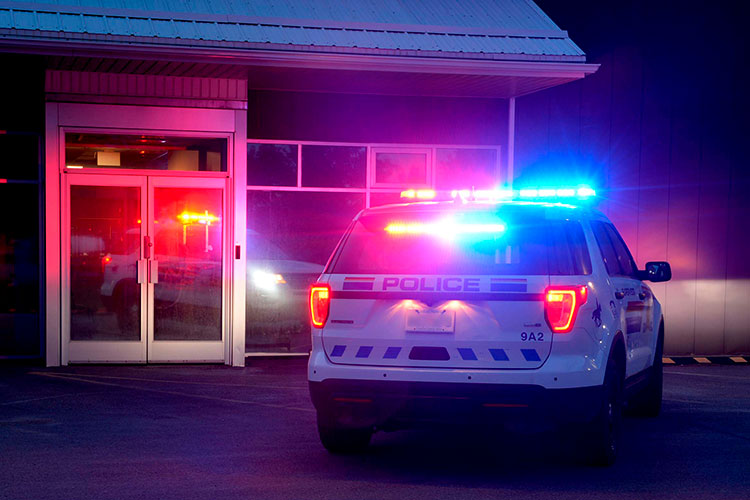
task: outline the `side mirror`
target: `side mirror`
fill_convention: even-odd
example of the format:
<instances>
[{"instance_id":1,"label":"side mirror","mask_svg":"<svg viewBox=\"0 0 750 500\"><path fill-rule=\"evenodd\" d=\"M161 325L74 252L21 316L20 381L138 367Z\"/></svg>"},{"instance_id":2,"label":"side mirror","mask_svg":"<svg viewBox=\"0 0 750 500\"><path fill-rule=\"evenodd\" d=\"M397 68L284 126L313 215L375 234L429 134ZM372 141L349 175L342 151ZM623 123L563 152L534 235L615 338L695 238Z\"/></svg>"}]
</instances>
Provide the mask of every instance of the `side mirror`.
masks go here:
<instances>
[{"instance_id":1,"label":"side mirror","mask_svg":"<svg viewBox=\"0 0 750 500\"><path fill-rule=\"evenodd\" d=\"M656 261L652 262L647 262L643 271L639 271L639 278L642 280L647 280L653 282L665 282L670 280L672 276L671 267L668 262L660 261Z\"/></svg>"}]
</instances>

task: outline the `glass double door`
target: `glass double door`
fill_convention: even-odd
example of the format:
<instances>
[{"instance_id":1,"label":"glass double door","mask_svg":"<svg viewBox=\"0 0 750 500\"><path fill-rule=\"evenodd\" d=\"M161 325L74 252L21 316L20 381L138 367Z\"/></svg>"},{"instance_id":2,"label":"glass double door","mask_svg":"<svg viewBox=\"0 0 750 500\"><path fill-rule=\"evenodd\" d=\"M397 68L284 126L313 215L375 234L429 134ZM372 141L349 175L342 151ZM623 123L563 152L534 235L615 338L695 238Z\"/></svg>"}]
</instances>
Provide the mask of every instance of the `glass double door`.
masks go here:
<instances>
[{"instance_id":1,"label":"glass double door","mask_svg":"<svg viewBox=\"0 0 750 500\"><path fill-rule=\"evenodd\" d=\"M226 180L222 178L201 178L124 175L66 174L67 212L63 216L67 239L67 266L63 291L63 338L67 345L67 362L222 362L225 358L225 297Z\"/></svg>"}]
</instances>

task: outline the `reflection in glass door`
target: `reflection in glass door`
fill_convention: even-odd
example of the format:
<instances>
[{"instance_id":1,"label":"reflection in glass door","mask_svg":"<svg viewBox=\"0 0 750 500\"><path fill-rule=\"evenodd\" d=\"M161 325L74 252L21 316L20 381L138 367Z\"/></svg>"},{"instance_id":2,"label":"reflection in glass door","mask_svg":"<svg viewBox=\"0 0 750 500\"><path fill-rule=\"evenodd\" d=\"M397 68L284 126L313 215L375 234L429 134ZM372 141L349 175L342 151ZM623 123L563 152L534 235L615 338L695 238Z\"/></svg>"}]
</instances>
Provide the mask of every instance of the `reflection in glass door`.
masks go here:
<instances>
[{"instance_id":1,"label":"reflection in glass door","mask_svg":"<svg viewBox=\"0 0 750 500\"><path fill-rule=\"evenodd\" d=\"M79 174L68 174L69 196L68 230L69 252L66 295L68 358L69 362L224 361L224 298L225 180Z\"/></svg>"},{"instance_id":2,"label":"reflection in glass door","mask_svg":"<svg viewBox=\"0 0 750 500\"><path fill-rule=\"evenodd\" d=\"M69 339L69 357L71 361L146 362L146 352L143 332L144 284L137 274L142 252L142 233L145 210L145 178L109 178L97 176L69 176L69 231L68 236L69 262L67 302Z\"/></svg>"},{"instance_id":3,"label":"reflection in glass door","mask_svg":"<svg viewBox=\"0 0 750 500\"><path fill-rule=\"evenodd\" d=\"M149 360L223 360L224 354L222 329L224 230L224 202L223 179L203 179L197 187L194 180L156 178L150 180L150 233L153 237L152 276L150 286L153 296L153 307L150 315Z\"/></svg>"}]
</instances>

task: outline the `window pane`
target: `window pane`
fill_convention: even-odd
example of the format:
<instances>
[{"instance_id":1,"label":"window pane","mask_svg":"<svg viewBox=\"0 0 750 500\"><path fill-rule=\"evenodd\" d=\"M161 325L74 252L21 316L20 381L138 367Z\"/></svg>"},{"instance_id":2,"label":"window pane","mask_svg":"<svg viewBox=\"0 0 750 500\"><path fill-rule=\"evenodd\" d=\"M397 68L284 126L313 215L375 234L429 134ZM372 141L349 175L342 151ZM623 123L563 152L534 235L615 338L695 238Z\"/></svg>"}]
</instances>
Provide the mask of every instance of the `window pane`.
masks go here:
<instances>
[{"instance_id":1,"label":"window pane","mask_svg":"<svg viewBox=\"0 0 750 500\"><path fill-rule=\"evenodd\" d=\"M307 310L307 293L309 285L315 282L336 245L353 218L364 206L364 194L249 191L248 196L246 338L246 346L249 351L278 351L307 352L310 348L310 329Z\"/></svg>"},{"instance_id":2,"label":"window pane","mask_svg":"<svg viewBox=\"0 0 750 500\"><path fill-rule=\"evenodd\" d=\"M375 153L376 183L381 184L422 185L427 183L428 153L384 152Z\"/></svg>"},{"instance_id":3,"label":"window pane","mask_svg":"<svg viewBox=\"0 0 750 500\"><path fill-rule=\"evenodd\" d=\"M297 186L297 145L279 144L251 144L247 145L247 185L270 186Z\"/></svg>"},{"instance_id":4,"label":"window pane","mask_svg":"<svg viewBox=\"0 0 750 500\"><path fill-rule=\"evenodd\" d=\"M414 201L412 200L405 200L401 198L400 192L390 193L384 193L372 192L370 196L370 206L372 207L384 205L388 204L403 203L407 201Z\"/></svg>"},{"instance_id":5,"label":"window pane","mask_svg":"<svg viewBox=\"0 0 750 500\"><path fill-rule=\"evenodd\" d=\"M611 276L622 275L616 253L608 234L604 223L595 221L590 223L596 238L596 240L602 254L602 256L607 272Z\"/></svg>"},{"instance_id":6,"label":"window pane","mask_svg":"<svg viewBox=\"0 0 750 500\"><path fill-rule=\"evenodd\" d=\"M141 339L140 317L141 305L140 287L136 283L136 263L140 257L141 221L140 187L88 186L73 185L71 189L70 214L70 336L73 341L95 340L111 340L134 341Z\"/></svg>"},{"instance_id":7,"label":"window pane","mask_svg":"<svg viewBox=\"0 0 750 500\"><path fill-rule=\"evenodd\" d=\"M226 157L227 140L218 138L198 138L145 135L125 135L74 133L66 133L66 165L68 169L77 168L112 168L189 171L227 171Z\"/></svg>"},{"instance_id":8,"label":"window pane","mask_svg":"<svg viewBox=\"0 0 750 500\"><path fill-rule=\"evenodd\" d=\"M445 275L478 274L505 275L543 275L551 272L557 274L558 270L548 268L549 253L554 247L566 243L550 238L552 227L566 221L547 221L542 210L532 215L527 209L521 213L509 207L494 213L471 211L455 211L452 216L456 223L491 223L502 221L511 230L488 233L466 234L449 241L432 235L409 234L405 235L391 235L384 229L392 223L407 224L440 224L445 214L427 209L423 212L416 211L409 213L383 211L360 217L335 263L334 272L338 274L438 274ZM564 274L571 274L567 268Z\"/></svg>"},{"instance_id":9,"label":"window pane","mask_svg":"<svg viewBox=\"0 0 750 500\"><path fill-rule=\"evenodd\" d=\"M366 148L357 146L312 146L302 145L302 185L308 187L335 187L364 188L366 176Z\"/></svg>"},{"instance_id":10,"label":"window pane","mask_svg":"<svg viewBox=\"0 0 750 500\"><path fill-rule=\"evenodd\" d=\"M38 186L25 184L18 185L0 184L0 211L4 214L0 236L0 356L31 356L40 355L39 292Z\"/></svg>"},{"instance_id":11,"label":"window pane","mask_svg":"<svg viewBox=\"0 0 750 500\"><path fill-rule=\"evenodd\" d=\"M591 263L585 238L580 222L566 220L550 225L550 232L548 236L550 240L549 257L550 275L591 275Z\"/></svg>"},{"instance_id":12,"label":"window pane","mask_svg":"<svg viewBox=\"0 0 750 500\"><path fill-rule=\"evenodd\" d=\"M158 284L154 288L154 340L221 340L222 270L223 192L219 189L209 189L160 187L154 189L154 216L153 259L158 262Z\"/></svg>"},{"instance_id":13,"label":"window pane","mask_svg":"<svg viewBox=\"0 0 750 500\"><path fill-rule=\"evenodd\" d=\"M497 149L461 149L438 149L436 159L436 189L460 189L473 187L486 189L496 187L501 181L497 171Z\"/></svg>"},{"instance_id":14,"label":"window pane","mask_svg":"<svg viewBox=\"0 0 750 500\"><path fill-rule=\"evenodd\" d=\"M609 224L606 225L611 240L614 247L621 270L624 275L634 277L636 273L636 268L632 257L627 247L619 234L613 226Z\"/></svg>"},{"instance_id":15,"label":"window pane","mask_svg":"<svg viewBox=\"0 0 750 500\"><path fill-rule=\"evenodd\" d=\"M37 135L25 134L0 134L0 149L3 153L0 163L0 178L18 180L35 180L38 178L39 164L39 138Z\"/></svg>"}]
</instances>

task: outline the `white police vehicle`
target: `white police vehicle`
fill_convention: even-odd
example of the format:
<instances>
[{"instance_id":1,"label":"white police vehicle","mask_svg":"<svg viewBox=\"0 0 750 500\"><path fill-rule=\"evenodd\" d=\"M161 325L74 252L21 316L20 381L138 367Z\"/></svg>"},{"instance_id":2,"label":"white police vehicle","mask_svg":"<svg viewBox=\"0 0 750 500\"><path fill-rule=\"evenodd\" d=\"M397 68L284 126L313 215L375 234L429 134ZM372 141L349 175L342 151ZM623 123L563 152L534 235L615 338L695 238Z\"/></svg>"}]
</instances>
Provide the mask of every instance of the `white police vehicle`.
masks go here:
<instances>
[{"instance_id":1,"label":"white police vehicle","mask_svg":"<svg viewBox=\"0 0 750 500\"><path fill-rule=\"evenodd\" d=\"M543 429L562 424L578 425L587 456L593 463L612 464L617 453L623 408L635 415L657 416L661 405L664 326L662 308L645 281L668 281L672 274L667 262L650 262L640 271L614 225L601 213L580 202L595 193L588 188L572 189L475 192L454 192L452 201L425 201L369 208L358 214L335 250L318 282L310 288L312 347L308 376L322 444L331 452L353 452L366 448L374 432L440 422L484 422ZM434 196L434 191L407 191L405 195L425 199Z\"/></svg>"}]
</instances>

